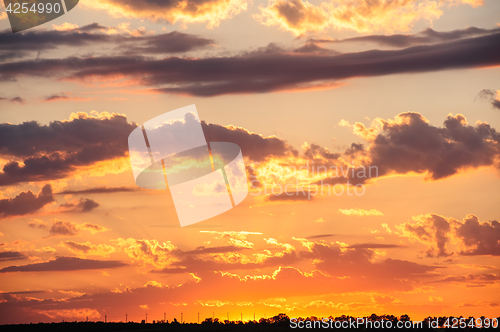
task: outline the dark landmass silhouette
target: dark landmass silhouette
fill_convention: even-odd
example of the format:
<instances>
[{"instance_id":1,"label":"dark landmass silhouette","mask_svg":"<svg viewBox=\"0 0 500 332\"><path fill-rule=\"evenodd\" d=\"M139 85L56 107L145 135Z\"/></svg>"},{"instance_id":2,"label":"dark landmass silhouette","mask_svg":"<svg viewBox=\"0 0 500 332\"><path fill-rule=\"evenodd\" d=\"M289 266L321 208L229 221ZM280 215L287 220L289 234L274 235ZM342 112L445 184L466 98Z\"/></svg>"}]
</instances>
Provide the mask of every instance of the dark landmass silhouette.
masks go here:
<instances>
[{"instance_id":1,"label":"dark landmass silhouette","mask_svg":"<svg viewBox=\"0 0 500 332\"><path fill-rule=\"evenodd\" d=\"M430 316L421 321L412 320L407 314L399 317L391 315L383 315L379 316L375 314L365 317L356 317L343 315L339 317L323 317L319 318L314 316L303 318L291 318L285 314L280 314L270 318L262 318L258 321L254 320L248 321L235 321L207 318L200 323L193 323L179 322L175 319L171 321L155 321L151 323L141 322L104 322L100 321L94 322L68 322L0 325L0 331L5 332L64 332L68 331L75 332L113 332L128 331L132 332L153 331L272 331L312 329L359 330L372 330L377 327L386 329L390 327L396 330L431 330L439 328L450 328L462 331L470 331L480 329L499 329L500 316L496 318L478 317L458 317L450 316L434 317ZM362 319L363 323L354 329L351 322L357 322ZM398 322L402 326L398 328Z\"/></svg>"}]
</instances>

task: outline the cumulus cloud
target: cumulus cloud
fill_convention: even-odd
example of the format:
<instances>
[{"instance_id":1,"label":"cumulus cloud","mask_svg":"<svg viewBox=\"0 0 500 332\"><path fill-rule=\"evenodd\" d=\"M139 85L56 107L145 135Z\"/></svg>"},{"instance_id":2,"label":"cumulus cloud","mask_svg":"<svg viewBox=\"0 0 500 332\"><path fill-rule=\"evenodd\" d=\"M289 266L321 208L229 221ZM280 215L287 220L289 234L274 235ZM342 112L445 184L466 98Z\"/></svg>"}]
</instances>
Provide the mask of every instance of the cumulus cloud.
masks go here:
<instances>
[{"instance_id":1,"label":"cumulus cloud","mask_svg":"<svg viewBox=\"0 0 500 332\"><path fill-rule=\"evenodd\" d=\"M298 151L296 150L285 141L274 136L266 137L256 133L251 132L241 127L231 126L224 126L216 124L207 123L202 121L202 128L205 134L207 141L211 142L232 142L238 145L241 149L243 155L253 161L257 162L262 161L271 156L275 157L294 156L298 156Z\"/></svg>"},{"instance_id":2,"label":"cumulus cloud","mask_svg":"<svg viewBox=\"0 0 500 332\"><path fill-rule=\"evenodd\" d=\"M54 260L40 263L36 263L18 266L10 266L0 269L0 273L15 272L44 272L67 271L92 270L116 268L128 265L120 261L112 260L107 261L84 259L73 257L59 257Z\"/></svg>"},{"instance_id":3,"label":"cumulus cloud","mask_svg":"<svg viewBox=\"0 0 500 332\"><path fill-rule=\"evenodd\" d=\"M50 228L49 229L50 236L74 236L78 234L78 225L72 222L59 220L58 219L54 219Z\"/></svg>"},{"instance_id":4,"label":"cumulus cloud","mask_svg":"<svg viewBox=\"0 0 500 332\"><path fill-rule=\"evenodd\" d=\"M90 116L85 113L80 113L65 121L54 121L47 125L42 125L34 121L17 124L4 123L0 125L0 155L5 159L10 158L14 159L3 166L0 176L0 186L11 185L21 182L51 180L65 177L80 166L92 165L97 162L126 156L128 152L128 146L127 139L129 134L137 125L133 123L128 123L125 116L117 114L102 114L98 116ZM19 158L23 160L22 164L18 162Z\"/></svg>"},{"instance_id":5,"label":"cumulus cloud","mask_svg":"<svg viewBox=\"0 0 500 332\"><path fill-rule=\"evenodd\" d=\"M429 214L420 216L414 217L414 222L409 222L398 226L402 236L410 238L411 240L420 242L429 246L425 254L429 257L444 257L452 255L447 248L451 243L458 243L459 255L485 255L500 256L500 224L498 221L482 222L474 215L469 215L461 221L452 218L448 218L434 214Z\"/></svg>"},{"instance_id":6,"label":"cumulus cloud","mask_svg":"<svg viewBox=\"0 0 500 332\"><path fill-rule=\"evenodd\" d=\"M493 166L500 155L500 134L486 122L479 122L472 126L468 124L465 117L460 114L454 116L450 114L446 119L442 128L431 125L420 113L401 113L392 120L376 119L368 129L361 123L357 123L351 126L353 132L371 144L361 152L370 160L367 166L377 167L379 176L387 175L392 172L400 174L405 174L410 172L427 174L426 178L434 180L445 178L455 174L463 169L477 168L483 166Z\"/></svg>"},{"instance_id":7,"label":"cumulus cloud","mask_svg":"<svg viewBox=\"0 0 500 332\"><path fill-rule=\"evenodd\" d=\"M35 212L39 210L48 204L53 202L54 199L51 186L47 184L41 190L37 196L32 191L23 192L18 195L14 198L2 199L0 201L0 218L30 214Z\"/></svg>"},{"instance_id":8,"label":"cumulus cloud","mask_svg":"<svg viewBox=\"0 0 500 332\"><path fill-rule=\"evenodd\" d=\"M376 1L364 0L347 2L339 0L323 1L316 5L305 0L270 0L268 6L259 6L260 14L253 16L265 26L277 26L296 35L300 35L310 32L320 32L329 28L353 30L364 33L376 31L392 32L397 31L409 31L416 22L424 20L429 22L440 17L443 13L441 8L446 5L462 3L467 3L473 6L482 5L482 1L470 0L456 1L452 0L438 1L422 1L418 0L402 1Z\"/></svg>"},{"instance_id":9,"label":"cumulus cloud","mask_svg":"<svg viewBox=\"0 0 500 332\"><path fill-rule=\"evenodd\" d=\"M419 46L396 50L377 50L336 55L311 53L302 54L292 53L264 53L219 57L193 58L182 58L172 57L160 59L138 56L115 56L73 57L61 59L42 59L22 61L0 65L0 80L11 80L21 77L34 77L61 78L78 81L107 81L120 77L128 79L136 84L150 87L153 92L209 97L226 94L247 93L259 93L288 90L309 90L315 88L338 87L338 81L355 77L410 73L419 73L439 70L484 67L499 65L500 61L497 55L500 45L500 32L490 35L468 38L440 44Z\"/></svg>"}]
</instances>

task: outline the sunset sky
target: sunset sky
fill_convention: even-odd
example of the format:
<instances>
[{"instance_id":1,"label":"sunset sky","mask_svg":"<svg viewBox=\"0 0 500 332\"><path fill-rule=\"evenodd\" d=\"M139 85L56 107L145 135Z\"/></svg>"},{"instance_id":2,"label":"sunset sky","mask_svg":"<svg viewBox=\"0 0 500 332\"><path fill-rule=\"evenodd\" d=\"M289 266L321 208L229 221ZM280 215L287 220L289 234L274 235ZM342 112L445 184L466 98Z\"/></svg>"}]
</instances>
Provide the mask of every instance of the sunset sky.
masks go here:
<instances>
[{"instance_id":1,"label":"sunset sky","mask_svg":"<svg viewBox=\"0 0 500 332\"><path fill-rule=\"evenodd\" d=\"M0 324L91 320L134 321L176 318L191 322L210 317L250 320L285 313L290 317L386 314L407 314L413 319L442 315L499 317L500 313L500 66L500 0L182 0L164 1L114 0L82 0L72 11L43 25L13 34L2 3L0 7ZM137 126L158 115L195 103L207 141L236 143L242 148L250 191L245 201L219 216L181 228L169 190L143 190L135 185L128 153L128 136ZM341 170L375 167L379 175L366 178L303 171L307 166ZM271 194L272 190L289 185L294 195ZM358 194L347 194L347 181L359 188Z\"/></svg>"}]
</instances>

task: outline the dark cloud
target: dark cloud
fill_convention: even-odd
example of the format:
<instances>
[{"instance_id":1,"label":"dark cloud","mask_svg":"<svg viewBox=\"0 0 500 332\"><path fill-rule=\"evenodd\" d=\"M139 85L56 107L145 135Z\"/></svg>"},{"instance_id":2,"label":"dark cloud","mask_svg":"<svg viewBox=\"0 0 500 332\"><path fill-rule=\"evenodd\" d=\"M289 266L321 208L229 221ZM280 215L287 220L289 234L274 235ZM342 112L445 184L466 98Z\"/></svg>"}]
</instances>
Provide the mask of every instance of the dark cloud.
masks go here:
<instances>
[{"instance_id":1,"label":"dark cloud","mask_svg":"<svg viewBox=\"0 0 500 332\"><path fill-rule=\"evenodd\" d=\"M297 201L305 201L312 200L314 197L315 193L312 193L308 191L299 191L295 192L285 192L277 194L272 194L268 196L267 195L267 200L271 202L283 202L292 201L290 202Z\"/></svg>"},{"instance_id":2,"label":"dark cloud","mask_svg":"<svg viewBox=\"0 0 500 332\"><path fill-rule=\"evenodd\" d=\"M474 37L492 34L500 32L500 28L488 29L484 29L473 27L469 27L465 29L459 29L447 32L439 32L429 28L413 35L409 34L381 35L372 35L350 38L339 40L332 40L310 39L310 42L315 43L349 43L353 42L364 43L374 43L382 46L401 47L406 47L419 45L432 44L454 41L461 39Z\"/></svg>"},{"instance_id":3,"label":"dark cloud","mask_svg":"<svg viewBox=\"0 0 500 332\"><path fill-rule=\"evenodd\" d=\"M322 47L313 42L307 42L307 43L300 47L294 50L295 53L308 53L327 54L340 54L340 52L339 52L325 48Z\"/></svg>"},{"instance_id":4,"label":"dark cloud","mask_svg":"<svg viewBox=\"0 0 500 332\"><path fill-rule=\"evenodd\" d=\"M52 221L52 225L49 230L50 235L51 237L58 236L74 236L78 235L78 225L74 223L68 221L64 221L56 219Z\"/></svg>"},{"instance_id":5,"label":"dark cloud","mask_svg":"<svg viewBox=\"0 0 500 332\"><path fill-rule=\"evenodd\" d=\"M18 96L13 98L12 98L8 101L22 104L26 103L24 102L26 101L22 98Z\"/></svg>"},{"instance_id":6,"label":"dark cloud","mask_svg":"<svg viewBox=\"0 0 500 332\"><path fill-rule=\"evenodd\" d=\"M60 257L47 262L30 264L18 266L11 266L0 269L0 273L15 272L45 272L68 271L88 270L105 269L122 267L128 265L122 262L114 260L106 261L76 258L77 257Z\"/></svg>"},{"instance_id":7,"label":"dark cloud","mask_svg":"<svg viewBox=\"0 0 500 332\"><path fill-rule=\"evenodd\" d=\"M22 61L6 64L0 64L0 80L11 80L21 76L52 77L81 80L96 79L105 80L110 77L123 76L137 79L141 84L154 87L158 92L181 94L207 97L225 94L242 93L259 93L290 89L310 88L317 84L322 86L327 82L333 83L339 80L363 76L376 76L406 73L418 73L442 70L494 66L500 64L500 32L494 34L433 45L417 46L399 50L377 50L336 55L306 54L288 54L278 53L225 57L199 58L176 58L154 59L138 56L73 57L62 59L45 59L34 61Z\"/></svg>"},{"instance_id":8,"label":"dark cloud","mask_svg":"<svg viewBox=\"0 0 500 332\"><path fill-rule=\"evenodd\" d=\"M316 239L329 237L336 236L336 234L322 234L318 235L315 235L307 237L305 238L311 240Z\"/></svg>"},{"instance_id":9,"label":"dark cloud","mask_svg":"<svg viewBox=\"0 0 500 332\"><path fill-rule=\"evenodd\" d=\"M0 124L0 153L5 159L9 157L24 158L23 165L16 161L11 161L3 166L3 170L0 174L0 186L10 185L21 182L51 180L65 177L79 166L91 165L96 162L126 156L128 152L128 134L138 126L134 123L128 123L125 116L115 114L107 118L99 118L83 116L67 121L54 121L47 125L42 125L33 121L15 125L7 123Z\"/></svg>"},{"instance_id":10,"label":"dark cloud","mask_svg":"<svg viewBox=\"0 0 500 332\"><path fill-rule=\"evenodd\" d=\"M37 196L32 191L22 192L14 198L8 199L0 199L0 218L4 218L9 216L24 215L33 213L44 207L46 205L54 201L54 199L51 186L47 184L42 189Z\"/></svg>"},{"instance_id":11,"label":"dark cloud","mask_svg":"<svg viewBox=\"0 0 500 332\"><path fill-rule=\"evenodd\" d=\"M314 158L321 157L322 159L329 160L335 160L339 158L341 154L337 153L331 153L327 148L319 146L320 145L314 144L309 145L311 146L307 146L306 151L305 149L304 155L311 160L316 159Z\"/></svg>"},{"instance_id":12,"label":"dark cloud","mask_svg":"<svg viewBox=\"0 0 500 332\"><path fill-rule=\"evenodd\" d=\"M471 274L467 274L469 275L451 276L438 280L432 282L437 283L465 283L475 287L487 285L495 283L500 281L500 275L490 274L476 274L478 275Z\"/></svg>"},{"instance_id":13,"label":"dark cloud","mask_svg":"<svg viewBox=\"0 0 500 332\"><path fill-rule=\"evenodd\" d=\"M406 223L401 226L407 237L413 238L429 246L426 252L428 257L444 257L452 255L447 252L447 245L453 238L453 242L458 243L462 250L458 254L471 256L476 255L483 255L500 256L500 224L498 221L482 222L474 215L468 215L463 221L459 221L452 218L447 218L434 214L429 214L421 217L416 223Z\"/></svg>"},{"instance_id":14,"label":"dark cloud","mask_svg":"<svg viewBox=\"0 0 500 332\"><path fill-rule=\"evenodd\" d=\"M183 33L176 31L168 33L156 35L137 37L132 39L135 46L129 46L129 52L140 54L158 54L181 53L188 52L192 50L209 46L214 44L213 40L202 38L195 35Z\"/></svg>"},{"instance_id":15,"label":"dark cloud","mask_svg":"<svg viewBox=\"0 0 500 332\"><path fill-rule=\"evenodd\" d=\"M134 36L123 33L107 34L110 28L93 23L84 27L61 31L53 30L32 30L13 35L10 30L5 30L0 32L0 61L6 61L26 56L33 52L37 52L51 50L63 47L76 47L93 46L98 44L113 45L120 45L120 51L127 53L156 54L167 54L188 52L197 49L213 45L214 41L193 35L175 31L168 33L151 35L143 34L139 34Z\"/></svg>"},{"instance_id":16,"label":"dark cloud","mask_svg":"<svg viewBox=\"0 0 500 332\"><path fill-rule=\"evenodd\" d=\"M108 193L127 192L131 192L141 190L141 188L135 187L95 187L97 188L93 188L78 190L65 190L61 192L57 193L54 194L57 195L61 195L72 194L76 195L83 194L103 194Z\"/></svg>"},{"instance_id":17,"label":"dark cloud","mask_svg":"<svg viewBox=\"0 0 500 332\"><path fill-rule=\"evenodd\" d=\"M0 252L0 262L18 260L23 260L28 258L28 255L24 253L15 251L3 251L5 252Z\"/></svg>"},{"instance_id":18,"label":"dark cloud","mask_svg":"<svg viewBox=\"0 0 500 332\"><path fill-rule=\"evenodd\" d=\"M500 134L487 123L478 123L474 126L468 125L465 118L459 114L455 116L449 115L444 122L444 127L436 127L432 125L421 115L417 113L403 113L398 115L395 121L382 121L382 131L372 140L366 154L371 158L370 166L378 167L379 176L393 172L404 174L409 172L422 173L427 173L429 178L435 180L451 176L463 169L494 165L494 161L500 154Z\"/></svg>"},{"instance_id":19,"label":"dark cloud","mask_svg":"<svg viewBox=\"0 0 500 332\"><path fill-rule=\"evenodd\" d=\"M89 223L85 223L79 227L93 231L97 231L97 232L106 230L107 229L99 225Z\"/></svg>"},{"instance_id":20,"label":"dark cloud","mask_svg":"<svg viewBox=\"0 0 500 332\"><path fill-rule=\"evenodd\" d=\"M13 292L4 292L0 293L0 295L14 295L33 294L37 294L46 293L46 291L15 291Z\"/></svg>"},{"instance_id":21,"label":"dark cloud","mask_svg":"<svg viewBox=\"0 0 500 332\"><path fill-rule=\"evenodd\" d=\"M3 166L3 172L0 172L0 185L10 185L21 182L51 180L67 177L80 166L90 165L96 162L121 157L128 156L128 134L138 126L134 123L128 123L125 116L115 114L109 117L99 118L81 115L68 121L55 121L47 125L42 125L35 122L27 122L16 125L5 123L0 125L0 153L4 158L23 159L23 165L16 161L9 162ZM224 126L202 122L202 126L208 141L216 142L220 141L234 142L241 147L243 155L253 161L263 161L269 157L297 156L298 152L285 141L275 137L264 137L258 134L250 132L240 127ZM123 192L137 190L137 188L108 188L104 187L73 191L68 190L59 194L86 194ZM85 201L79 206L85 211L96 205L89 201Z\"/></svg>"},{"instance_id":22,"label":"dark cloud","mask_svg":"<svg viewBox=\"0 0 500 332\"><path fill-rule=\"evenodd\" d=\"M456 235L463 243L467 249L461 252L462 255L487 255L500 256L500 224L498 221L484 222L480 222L476 216L470 214L456 230Z\"/></svg>"},{"instance_id":23,"label":"dark cloud","mask_svg":"<svg viewBox=\"0 0 500 332\"><path fill-rule=\"evenodd\" d=\"M66 208L70 208L70 211L75 212L89 212L98 207L100 204L93 200L88 198L81 198L78 203L71 203L73 202L61 204L60 206Z\"/></svg>"},{"instance_id":24,"label":"dark cloud","mask_svg":"<svg viewBox=\"0 0 500 332\"><path fill-rule=\"evenodd\" d=\"M63 95L52 95L45 98L44 101L52 101L65 100L69 100L71 97Z\"/></svg>"},{"instance_id":25,"label":"dark cloud","mask_svg":"<svg viewBox=\"0 0 500 332\"><path fill-rule=\"evenodd\" d=\"M84 253L86 253L93 248L85 244L79 243L72 241L65 241L64 244L69 247L78 251L80 251Z\"/></svg>"},{"instance_id":26,"label":"dark cloud","mask_svg":"<svg viewBox=\"0 0 500 332\"><path fill-rule=\"evenodd\" d=\"M202 120L202 127L208 142L232 142L238 145L241 149L243 155L253 161L257 162L262 161L271 156L280 157L291 155L297 156L298 152L285 141L273 136L267 137L254 133L250 132L244 128L231 126L223 126L216 124L208 124Z\"/></svg>"},{"instance_id":27,"label":"dark cloud","mask_svg":"<svg viewBox=\"0 0 500 332\"><path fill-rule=\"evenodd\" d=\"M495 90L486 89L482 89L478 94L476 98L479 98L480 100L490 102L493 108L500 109L500 100L496 99L497 94Z\"/></svg>"}]
</instances>

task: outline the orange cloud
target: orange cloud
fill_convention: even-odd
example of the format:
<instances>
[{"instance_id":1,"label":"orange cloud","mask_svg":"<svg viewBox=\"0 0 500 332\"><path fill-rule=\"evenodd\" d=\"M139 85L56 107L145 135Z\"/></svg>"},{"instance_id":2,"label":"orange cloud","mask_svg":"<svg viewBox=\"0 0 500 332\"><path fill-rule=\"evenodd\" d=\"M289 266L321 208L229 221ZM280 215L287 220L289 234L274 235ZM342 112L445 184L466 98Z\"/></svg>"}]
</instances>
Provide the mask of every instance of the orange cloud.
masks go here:
<instances>
[{"instance_id":1,"label":"orange cloud","mask_svg":"<svg viewBox=\"0 0 500 332\"><path fill-rule=\"evenodd\" d=\"M145 18L154 21L160 21L165 20L171 23L179 21L184 23L203 22L207 22L208 28L213 28L218 26L222 20L228 19L240 13L248 8L248 0L212 0L199 2L193 0L181 1L181 0L162 2L138 2L134 0L92 0L81 3L92 8L104 10L108 13L115 17L124 17L141 19Z\"/></svg>"},{"instance_id":2,"label":"orange cloud","mask_svg":"<svg viewBox=\"0 0 500 332\"><path fill-rule=\"evenodd\" d=\"M296 35L300 35L309 32L318 32L330 28L352 30L363 33L378 31L390 32L399 31L409 31L414 24L421 20L431 21L440 17L443 13L440 8L447 4L451 5L466 4L476 7L483 4L483 0L422 1L418 0L402 1L371 1L365 0L353 1L331 0L315 5L305 0L270 0L267 7L259 6L260 14L253 16L265 26L278 26L285 31L289 31Z\"/></svg>"},{"instance_id":3,"label":"orange cloud","mask_svg":"<svg viewBox=\"0 0 500 332\"><path fill-rule=\"evenodd\" d=\"M375 209L366 210L362 209L348 209L350 210L344 209L339 209L337 213L349 216L356 216L360 217L365 216L383 216L385 215L381 212Z\"/></svg>"}]
</instances>

